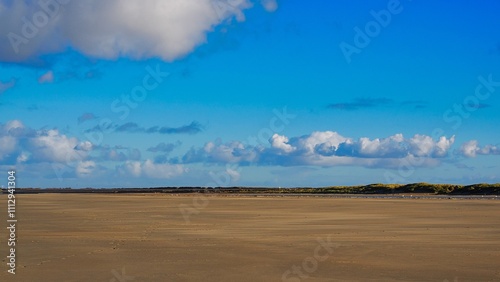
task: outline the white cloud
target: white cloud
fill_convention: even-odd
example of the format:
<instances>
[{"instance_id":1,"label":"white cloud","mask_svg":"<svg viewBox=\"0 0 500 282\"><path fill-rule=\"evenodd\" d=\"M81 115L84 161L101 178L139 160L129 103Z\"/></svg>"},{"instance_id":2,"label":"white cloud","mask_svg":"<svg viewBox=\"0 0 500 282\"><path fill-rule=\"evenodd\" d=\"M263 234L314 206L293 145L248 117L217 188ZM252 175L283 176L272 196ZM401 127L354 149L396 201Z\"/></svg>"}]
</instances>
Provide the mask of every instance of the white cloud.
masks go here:
<instances>
[{"instance_id":1,"label":"white cloud","mask_svg":"<svg viewBox=\"0 0 500 282\"><path fill-rule=\"evenodd\" d=\"M435 149L434 153L437 157L441 157L446 156L447 153L455 141L455 136L450 137L452 138L447 139L446 137L442 136L439 140L435 145Z\"/></svg>"},{"instance_id":2,"label":"white cloud","mask_svg":"<svg viewBox=\"0 0 500 282\"><path fill-rule=\"evenodd\" d=\"M45 132L41 132L38 136L34 137L29 140L29 148L32 153L33 159L40 161L67 163L84 159L87 155L86 151L81 151L76 149L79 141L75 138L70 138L65 135L60 134L56 128Z\"/></svg>"},{"instance_id":3,"label":"white cloud","mask_svg":"<svg viewBox=\"0 0 500 282\"><path fill-rule=\"evenodd\" d=\"M278 6L277 0L261 0L261 3L265 10L269 12L273 12L277 10Z\"/></svg>"},{"instance_id":4,"label":"white cloud","mask_svg":"<svg viewBox=\"0 0 500 282\"><path fill-rule=\"evenodd\" d=\"M6 158L11 153L15 152L18 144L18 139L13 132L17 129L21 130L25 128L22 122L18 120L9 121L5 125L0 124L0 161Z\"/></svg>"},{"instance_id":5,"label":"white cloud","mask_svg":"<svg viewBox=\"0 0 500 282\"><path fill-rule=\"evenodd\" d=\"M182 165L160 164L156 164L152 162L152 161L148 159L142 165L142 169L144 174L149 177L154 178L166 179L174 177L183 174L186 170Z\"/></svg>"},{"instance_id":6,"label":"white cloud","mask_svg":"<svg viewBox=\"0 0 500 282\"><path fill-rule=\"evenodd\" d=\"M429 167L439 165L442 159L446 157L454 143L455 137L442 137L437 140L425 135L416 135L406 139L401 133L384 138L371 138L364 137L357 139L349 138L332 131L317 131L307 135L292 137L276 134L270 138L268 146L253 146L237 141L222 143L221 141L209 142L199 149L193 148L174 164L155 162L150 159L143 161L139 150L117 146L94 146L90 143L61 133L57 129L45 130L34 130L27 127L19 120L13 120L0 125L0 165L17 164L24 167L36 167L43 164L58 165L65 167L63 175L68 175L82 177L101 174L100 162L117 161L125 163L116 167L119 174L135 178L168 179L187 174L187 163L203 163L272 166L360 166L372 168L398 168L403 163L409 163L416 167ZM465 157L474 157L480 154L485 155L500 154L500 149L494 145L479 146L477 139L462 144L460 151ZM230 168L225 171L232 179L237 180L241 177L238 169ZM128 156L123 152L128 149ZM54 174L53 170L46 174Z\"/></svg>"},{"instance_id":7,"label":"white cloud","mask_svg":"<svg viewBox=\"0 0 500 282\"><path fill-rule=\"evenodd\" d=\"M274 148L281 150L286 153L289 153L295 150L295 148L289 144L287 144L289 141L289 139L285 136L274 134L271 139L271 146Z\"/></svg>"},{"instance_id":8,"label":"white cloud","mask_svg":"<svg viewBox=\"0 0 500 282\"><path fill-rule=\"evenodd\" d=\"M149 178L166 179L181 175L188 170L181 165L161 164L155 163L149 159L143 162L135 161L128 161L123 165L119 167L119 171L124 175L129 175L135 177L139 177L144 176Z\"/></svg>"},{"instance_id":9,"label":"white cloud","mask_svg":"<svg viewBox=\"0 0 500 282\"><path fill-rule=\"evenodd\" d=\"M484 147L480 148L479 153L479 154L484 155L499 155L500 153L500 148L494 145L485 145Z\"/></svg>"},{"instance_id":10,"label":"white cloud","mask_svg":"<svg viewBox=\"0 0 500 282\"><path fill-rule=\"evenodd\" d=\"M344 137L336 132L328 131L320 132L315 130L312 134L298 138L297 147L304 149L309 153L314 153L318 145L329 148L336 148L342 143L346 142L350 142L350 140Z\"/></svg>"},{"instance_id":11,"label":"white cloud","mask_svg":"<svg viewBox=\"0 0 500 282\"><path fill-rule=\"evenodd\" d=\"M430 154L434 148L435 144L434 140L429 136L416 134L414 137L409 140L409 145L410 143L411 148L410 152L414 155L417 156L426 156L430 155Z\"/></svg>"},{"instance_id":12,"label":"white cloud","mask_svg":"<svg viewBox=\"0 0 500 282\"><path fill-rule=\"evenodd\" d=\"M38 82L42 84L43 83L52 83L54 80L54 75L53 71L49 70L38 78Z\"/></svg>"},{"instance_id":13,"label":"white cloud","mask_svg":"<svg viewBox=\"0 0 500 282\"><path fill-rule=\"evenodd\" d=\"M84 177L92 174L96 166L95 162L91 161L79 161L76 167L76 172L79 177Z\"/></svg>"},{"instance_id":14,"label":"white cloud","mask_svg":"<svg viewBox=\"0 0 500 282\"><path fill-rule=\"evenodd\" d=\"M89 141L82 141L84 142L80 142L77 146L76 149L84 151L91 151L93 148L93 144Z\"/></svg>"},{"instance_id":15,"label":"white cloud","mask_svg":"<svg viewBox=\"0 0 500 282\"><path fill-rule=\"evenodd\" d=\"M122 169L123 168L125 173L135 177L139 177L141 175L142 171L141 167L141 163L136 161L128 161L123 165Z\"/></svg>"},{"instance_id":16,"label":"white cloud","mask_svg":"<svg viewBox=\"0 0 500 282\"><path fill-rule=\"evenodd\" d=\"M20 128L24 128L25 127L23 123L19 120L11 120L6 123L3 129L4 131L8 131L12 129Z\"/></svg>"},{"instance_id":17,"label":"white cloud","mask_svg":"<svg viewBox=\"0 0 500 282\"><path fill-rule=\"evenodd\" d=\"M185 155L183 159L186 163L195 162L230 163L252 163L256 165L278 165L283 166L304 165L327 166L352 165L370 167L383 167L392 168L397 167L403 160L410 161L417 166L433 166L439 164L439 158L446 157L456 137L447 138L443 136L438 141L434 141L430 136L422 135L416 135L411 138L405 138L401 133L385 138L379 138L371 139L364 137L357 140L345 137L336 132L330 131L317 131L307 135L290 138L284 135L274 134L269 140L269 148L246 146L240 142L234 141L227 144L208 142L203 149L192 150Z\"/></svg>"},{"instance_id":18,"label":"white cloud","mask_svg":"<svg viewBox=\"0 0 500 282\"><path fill-rule=\"evenodd\" d=\"M0 160L4 159L8 154L12 153L15 149L17 144L17 140L11 136L0 136Z\"/></svg>"},{"instance_id":19,"label":"white cloud","mask_svg":"<svg viewBox=\"0 0 500 282\"><path fill-rule=\"evenodd\" d=\"M400 154L403 149L400 145L404 141L403 134L397 134L386 138L381 139L377 138L371 141L369 138L362 138L358 141L360 148L359 152L362 156L371 157L382 157L396 154Z\"/></svg>"},{"instance_id":20,"label":"white cloud","mask_svg":"<svg viewBox=\"0 0 500 282\"><path fill-rule=\"evenodd\" d=\"M206 34L216 26L230 19L235 18L240 21L244 20L243 10L252 6L248 0L134 0L123 1L115 0L58 1L54 0L40 1L29 0L21 1L12 1L0 0L0 35L8 40L0 40L0 61L17 62L36 61L41 55L61 52L70 47L88 56L107 59L113 59L124 56L139 59L159 57L164 60L170 61L186 55L199 45L206 41ZM274 10L276 6L273 1L263 1L266 10ZM39 3L51 3L52 5L43 5Z\"/></svg>"},{"instance_id":21,"label":"white cloud","mask_svg":"<svg viewBox=\"0 0 500 282\"><path fill-rule=\"evenodd\" d=\"M481 155L500 155L500 148L496 146L492 145L486 145L482 147L479 146L479 142L476 140L471 140L467 142L466 142L461 146L460 151L462 155L469 158L473 158L477 156L478 154Z\"/></svg>"},{"instance_id":22,"label":"white cloud","mask_svg":"<svg viewBox=\"0 0 500 282\"><path fill-rule=\"evenodd\" d=\"M29 155L25 152L23 152L17 157L16 161L17 163L21 163L25 162L29 159Z\"/></svg>"},{"instance_id":23,"label":"white cloud","mask_svg":"<svg viewBox=\"0 0 500 282\"><path fill-rule=\"evenodd\" d=\"M18 162L25 162L29 160L32 162L44 162L67 163L75 162L85 160L92 149L92 145L89 141L79 142L77 138L71 137L61 134L57 129L45 130L35 130L25 127L21 121L17 120L12 120L4 124L0 124L0 161L8 162L12 164Z\"/></svg>"},{"instance_id":24,"label":"white cloud","mask_svg":"<svg viewBox=\"0 0 500 282\"><path fill-rule=\"evenodd\" d=\"M253 151L253 148L247 148L243 143L236 141L225 144L216 144L212 142L208 142L203 149L203 153L211 159L218 162L228 163L243 162L250 162L254 161L257 156L256 152Z\"/></svg>"},{"instance_id":25,"label":"white cloud","mask_svg":"<svg viewBox=\"0 0 500 282\"><path fill-rule=\"evenodd\" d=\"M235 181L233 182L239 181L239 180L241 176L240 172L237 170L232 169L230 168L226 168L226 172L228 176L229 175L231 179L231 181Z\"/></svg>"}]
</instances>

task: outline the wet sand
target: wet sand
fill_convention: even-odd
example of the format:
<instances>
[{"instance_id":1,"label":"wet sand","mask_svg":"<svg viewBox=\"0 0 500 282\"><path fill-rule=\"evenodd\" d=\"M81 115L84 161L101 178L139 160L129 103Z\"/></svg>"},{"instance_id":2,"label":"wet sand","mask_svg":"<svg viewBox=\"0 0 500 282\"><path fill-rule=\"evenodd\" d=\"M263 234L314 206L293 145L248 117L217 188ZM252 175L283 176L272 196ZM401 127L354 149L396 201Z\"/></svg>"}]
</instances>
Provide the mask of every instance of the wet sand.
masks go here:
<instances>
[{"instance_id":1,"label":"wet sand","mask_svg":"<svg viewBox=\"0 0 500 282\"><path fill-rule=\"evenodd\" d=\"M137 194L35 194L31 195L17 195L17 218L16 275L7 273L8 238L6 196L0 196L0 219L4 227L0 247L3 269L0 275L0 281L287 281L500 281L500 202L493 200L417 199L367 199L295 197L211 196L204 198L197 195Z\"/></svg>"}]
</instances>

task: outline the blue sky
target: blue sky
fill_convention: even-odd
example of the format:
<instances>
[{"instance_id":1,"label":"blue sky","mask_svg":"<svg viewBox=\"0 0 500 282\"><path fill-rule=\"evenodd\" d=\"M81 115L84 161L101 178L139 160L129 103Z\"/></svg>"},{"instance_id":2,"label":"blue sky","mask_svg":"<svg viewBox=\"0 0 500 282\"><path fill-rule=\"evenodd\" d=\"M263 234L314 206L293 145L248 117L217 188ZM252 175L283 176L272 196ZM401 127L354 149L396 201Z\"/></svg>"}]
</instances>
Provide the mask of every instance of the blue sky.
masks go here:
<instances>
[{"instance_id":1,"label":"blue sky","mask_svg":"<svg viewBox=\"0 0 500 282\"><path fill-rule=\"evenodd\" d=\"M2 171L16 168L20 187L139 187L162 186L312 186L349 185L385 182L500 183L500 133L498 129L500 118L500 19L497 14L500 4L496 1L461 1L453 3L429 1L287 1L262 0L138 1L47 1L45 6L35 1L0 1L0 167Z\"/></svg>"}]
</instances>

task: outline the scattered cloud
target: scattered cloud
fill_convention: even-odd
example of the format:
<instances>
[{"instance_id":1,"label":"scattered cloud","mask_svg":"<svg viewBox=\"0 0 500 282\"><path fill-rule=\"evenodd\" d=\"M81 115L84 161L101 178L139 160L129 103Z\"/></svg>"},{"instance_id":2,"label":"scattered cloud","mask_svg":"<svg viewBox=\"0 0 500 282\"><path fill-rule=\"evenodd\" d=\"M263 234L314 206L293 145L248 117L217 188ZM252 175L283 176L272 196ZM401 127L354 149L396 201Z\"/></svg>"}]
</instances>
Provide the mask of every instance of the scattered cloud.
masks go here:
<instances>
[{"instance_id":1,"label":"scattered cloud","mask_svg":"<svg viewBox=\"0 0 500 282\"><path fill-rule=\"evenodd\" d=\"M154 133L163 134L196 134L201 132L204 128L201 124L196 121L190 122L190 124L178 127L157 126L153 126L148 128L140 126L136 123L130 122L120 125L114 124L110 124L103 128L99 125L97 125L94 127L85 131L86 133L93 132L107 131L111 130L115 132L138 133L146 133L150 134Z\"/></svg>"},{"instance_id":2,"label":"scattered cloud","mask_svg":"<svg viewBox=\"0 0 500 282\"><path fill-rule=\"evenodd\" d=\"M87 121L93 120L98 118L97 116L92 113L84 113L80 116L79 116L77 120L78 120L78 124L80 124Z\"/></svg>"},{"instance_id":3,"label":"scattered cloud","mask_svg":"<svg viewBox=\"0 0 500 282\"><path fill-rule=\"evenodd\" d=\"M27 144L33 160L41 162L57 162L62 163L71 162L76 160L85 159L88 154L86 150L80 150L76 147L80 144L77 139L68 137L59 133L58 129L52 129L50 130L37 132L36 136L28 140Z\"/></svg>"},{"instance_id":4,"label":"scattered cloud","mask_svg":"<svg viewBox=\"0 0 500 282\"><path fill-rule=\"evenodd\" d=\"M356 100L355 98L352 102L342 103L337 103L329 104L327 107L331 109L340 110L346 110L350 111L363 109L366 108L371 108L392 103L393 101L392 99L384 98L357 98Z\"/></svg>"},{"instance_id":5,"label":"scattered cloud","mask_svg":"<svg viewBox=\"0 0 500 282\"><path fill-rule=\"evenodd\" d=\"M171 152L182 143L179 142L175 143L167 143L169 144L162 142L153 147L148 148L147 151L155 153L159 152L164 153L169 153Z\"/></svg>"},{"instance_id":6,"label":"scattered cloud","mask_svg":"<svg viewBox=\"0 0 500 282\"><path fill-rule=\"evenodd\" d=\"M94 170L95 170L96 166L95 162L91 161L81 161L77 164L76 171L77 175L80 177L85 177L90 175L93 174Z\"/></svg>"},{"instance_id":7,"label":"scattered cloud","mask_svg":"<svg viewBox=\"0 0 500 282\"><path fill-rule=\"evenodd\" d=\"M475 169L475 168L462 163L455 163L454 166L460 169L465 169L470 171L474 171Z\"/></svg>"},{"instance_id":8,"label":"scattered cloud","mask_svg":"<svg viewBox=\"0 0 500 282\"><path fill-rule=\"evenodd\" d=\"M404 101L400 103L401 105L406 106L412 106L416 109L422 109L427 107L429 103L427 101L419 100L407 100L409 101Z\"/></svg>"},{"instance_id":9,"label":"scattered cloud","mask_svg":"<svg viewBox=\"0 0 500 282\"><path fill-rule=\"evenodd\" d=\"M75 148L78 150L86 151L90 151L94 149L94 145L89 141L82 141L84 142L80 142Z\"/></svg>"},{"instance_id":10,"label":"scattered cloud","mask_svg":"<svg viewBox=\"0 0 500 282\"><path fill-rule=\"evenodd\" d=\"M70 169L61 174L64 177L78 178L102 175L101 171L108 171L101 163L118 162L115 167L117 173L134 177L143 177L155 179L170 179L188 172L186 165L194 163L205 163L221 165L232 164L262 166L285 166L289 167L310 166L314 167L357 166L371 168L380 168L397 169L403 163L410 163L416 167L432 167L451 160L448 156L455 141L455 136L434 139L426 135L416 134L410 137L397 134L383 138L350 138L333 131L316 131L306 135L291 137L274 133L267 144L251 145L238 141L224 143L219 140L208 142L202 147L194 147L187 151L182 157L168 158L168 154L181 144L161 142L147 149L148 152L160 154L152 159L143 159L139 149L120 146L96 145L61 133L58 129L43 129L37 130L26 127L19 119L0 124L0 165L15 165L35 167L48 167L43 165L67 167L71 164ZM500 155L500 147L492 145L480 146L476 139L463 143L458 152L465 157L472 158L478 155ZM239 170L231 168L225 172L234 179L239 179L240 175ZM138 126L126 125L123 130L137 130ZM463 165L463 169L471 169Z\"/></svg>"},{"instance_id":11,"label":"scattered cloud","mask_svg":"<svg viewBox=\"0 0 500 282\"><path fill-rule=\"evenodd\" d=\"M273 12L277 10L278 9L278 5L277 0L261 0L261 3L265 10L269 12Z\"/></svg>"},{"instance_id":12,"label":"scattered cloud","mask_svg":"<svg viewBox=\"0 0 500 282\"><path fill-rule=\"evenodd\" d=\"M53 83L54 81L54 74L52 70L50 70L40 76L38 79L38 83L42 84L45 83Z\"/></svg>"},{"instance_id":13,"label":"scattered cloud","mask_svg":"<svg viewBox=\"0 0 500 282\"><path fill-rule=\"evenodd\" d=\"M232 181L239 181L241 176L241 175L240 171L231 169L227 167L226 172L230 177Z\"/></svg>"},{"instance_id":14,"label":"scattered cloud","mask_svg":"<svg viewBox=\"0 0 500 282\"><path fill-rule=\"evenodd\" d=\"M35 170L42 169L47 173L42 177L50 177L55 174L64 178L78 178L102 175L102 171L107 169L98 164L99 162L114 161L123 163L116 166L119 172L137 177L143 177L159 179L168 179L187 172L187 168L180 164L156 163L150 160L141 161L141 153L138 149L119 146L94 146L90 141L80 141L76 138L61 134L57 129L43 130L36 130L28 128L20 120L13 120L4 124L0 123L0 166L9 165L22 165L25 169L27 165ZM168 149L168 144L161 143L155 148L164 151Z\"/></svg>"},{"instance_id":15,"label":"scattered cloud","mask_svg":"<svg viewBox=\"0 0 500 282\"><path fill-rule=\"evenodd\" d=\"M95 151L99 152L97 157L92 157L93 160L100 161L125 162L123 161L138 161L142 159L142 155L139 149L133 148L128 148L120 146L112 146L105 145L103 146L99 146L95 148Z\"/></svg>"},{"instance_id":16,"label":"scattered cloud","mask_svg":"<svg viewBox=\"0 0 500 282\"><path fill-rule=\"evenodd\" d=\"M470 103L472 104L464 104L464 106L470 109L482 109L490 107L491 105L483 103L474 104Z\"/></svg>"},{"instance_id":17,"label":"scattered cloud","mask_svg":"<svg viewBox=\"0 0 500 282\"><path fill-rule=\"evenodd\" d=\"M203 130L203 126L199 123L195 121L194 120L191 124L179 127L163 127L159 128L158 132L162 134L195 134L200 132Z\"/></svg>"},{"instance_id":18,"label":"scattered cloud","mask_svg":"<svg viewBox=\"0 0 500 282\"><path fill-rule=\"evenodd\" d=\"M63 82L69 80L81 80L79 81L98 79L104 75L101 69L107 65L107 63L87 57L76 52L71 51L63 56L58 55L44 56L44 58L47 62L46 68L50 66L54 70L53 73L58 82Z\"/></svg>"},{"instance_id":19,"label":"scattered cloud","mask_svg":"<svg viewBox=\"0 0 500 282\"><path fill-rule=\"evenodd\" d=\"M28 128L19 120L13 120L4 124L0 124L0 163L5 164L14 164L18 161L23 162L43 162L66 163L86 159L91 148L86 142L79 142L77 138L67 136L60 133L57 129L43 130L35 130Z\"/></svg>"},{"instance_id":20,"label":"scattered cloud","mask_svg":"<svg viewBox=\"0 0 500 282\"><path fill-rule=\"evenodd\" d=\"M0 80L0 94L4 93L6 91L11 88L12 88L16 85L17 81L17 80L13 78L8 81L4 81L6 82Z\"/></svg>"},{"instance_id":21,"label":"scattered cloud","mask_svg":"<svg viewBox=\"0 0 500 282\"><path fill-rule=\"evenodd\" d=\"M247 146L240 142L236 141L224 144L217 142L207 142L204 147L199 149L191 148L183 157L183 162L187 163L202 162L225 163L252 163L258 160L259 153L257 147Z\"/></svg>"},{"instance_id":22,"label":"scattered cloud","mask_svg":"<svg viewBox=\"0 0 500 282\"><path fill-rule=\"evenodd\" d=\"M117 167L118 172L123 175L137 177L145 176L145 177L161 179L167 179L175 177L183 174L188 171L184 166L175 164L176 165L168 164L161 164L155 163L149 159L143 162L133 161L128 161L124 164Z\"/></svg>"},{"instance_id":23,"label":"scattered cloud","mask_svg":"<svg viewBox=\"0 0 500 282\"><path fill-rule=\"evenodd\" d=\"M476 140L471 140L469 141L464 143L460 148L459 152L465 157L469 158L473 158L477 156L478 155L500 155L500 147L493 145L488 145L482 146L484 147L479 146L479 142Z\"/></svg>"},{"instance_id":24,"label":"scattered cloud","mask_svg":"<svg viewBox=\"0 0 500 282\"><path fill-rule=\"evenodd\" d=\"M440 159L446 157L455 140L454 135L450 138L442 137L435 141L429 136L417 134L410 138L405 138L401 133L385 138L377 138L373 139L365 138L354 139L345 137L336 132L328 131L318 132L303 136L290 138L279 134L274 134L269 141L270 147L244 145L242 142L235 141L227 143L215 142L207 142L203 148L197 149L193 148L184 155L182 161L186 163L198 162L225 163L236 163L243 164L292 166L307 165L326 166L349 165L356 165L368 167L397 167L403 158L413 160L419 158L424 160L420 162L422 166L437 165Z\"/></svg>"},{"instance_id":25,"label":"scattered cloud","mask_svg":"<svg viewBox=\"0 0 500 282\"><path fill-rule=\"evenodd\" d=\"M336 103L330 104L326 107L330 109L351 111L377 107L390 105L395 103L395 101L391 99L387 98L357 98L350 102L342 103ZM421 100L408 100L406 101L398 102L399 105L404 106L410 106L416 109L422 109L428 107L429 102Z\"/></svg>"},{"instance_id":26,"label":"scattered cloud","mask_svg":"<svg viewBox=\"0 0 500 282\"><path fill-rule=\"evenodd\" d=\"M136 123L132 122L130 122L120 125L118 125L115 130L117 132L127 132L132 133L141 132L145 132L146 130L145 128L141 127ZM153 133L152 131L151 133Z\"/></svg>"},{"instance_id":27,"label":"scattered cloud","mask_svg":"<svg viewBox=\"0 0 500 282\"><path fill-rule=\"evenodd\" d=\"M24 126L19 120L13 120L15 121L10 121L5 124L0 124L0 161L5 160L9 155L15 151L18 145L18 141L14 132L24 128Z\"/></svg>"}]
</instances>

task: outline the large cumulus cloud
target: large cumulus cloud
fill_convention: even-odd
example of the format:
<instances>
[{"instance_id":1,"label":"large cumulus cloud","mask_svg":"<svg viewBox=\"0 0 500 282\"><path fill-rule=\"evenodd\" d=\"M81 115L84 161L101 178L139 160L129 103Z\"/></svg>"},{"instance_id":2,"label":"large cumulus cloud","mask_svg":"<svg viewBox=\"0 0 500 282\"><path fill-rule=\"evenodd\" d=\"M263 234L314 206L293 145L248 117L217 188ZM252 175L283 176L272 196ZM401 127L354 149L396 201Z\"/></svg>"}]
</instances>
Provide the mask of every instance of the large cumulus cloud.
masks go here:
<instances>
[{"instance_id":1,"label":"large cumulus cloud","mask_svg":"<svg viewBox=\"0 0 500 282\"><path fill-rule=\"evenodd\" d=\"M198 45L205 42L207 33L223 22L234 19L240 21L244 20L243 10L252 6L249 0L129 0L125 1L113 0L84 0L80 1L62 0L22 0L16 1L0 0L0 61L19 63L36 62L41 56L56 53L71 48L91 57L109 59L114 59L123 56L136 59L151 58L159 58L170 61L188 54ZM264 8L272 12L277 7L274 1L263 1Z\"/></svg>"}]
</instances>

